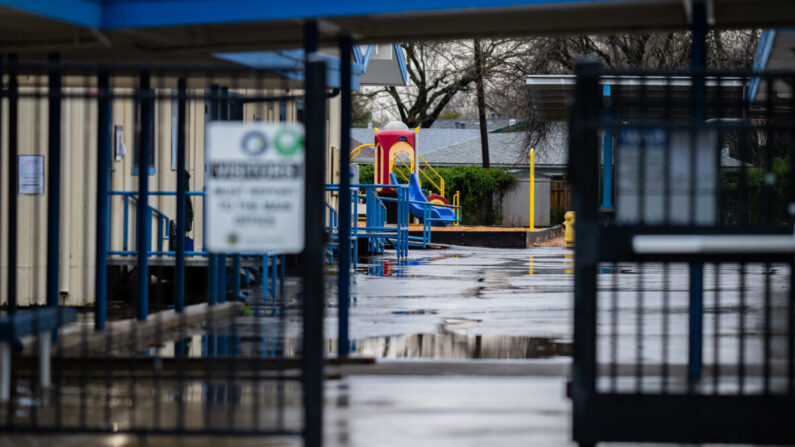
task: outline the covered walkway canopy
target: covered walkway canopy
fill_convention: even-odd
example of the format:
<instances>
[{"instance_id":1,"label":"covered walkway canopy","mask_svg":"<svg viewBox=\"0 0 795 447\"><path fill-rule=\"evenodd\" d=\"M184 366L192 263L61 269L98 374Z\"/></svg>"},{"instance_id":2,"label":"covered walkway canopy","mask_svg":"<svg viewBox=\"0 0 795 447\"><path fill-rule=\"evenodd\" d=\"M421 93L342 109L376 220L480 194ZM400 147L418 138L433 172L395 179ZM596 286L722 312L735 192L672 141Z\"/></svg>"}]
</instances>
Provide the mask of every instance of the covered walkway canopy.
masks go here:
<instances>
[{"instance_id":1,"label":"covered walkway canopy","mask_svg":"<svg viewBox=\"0 0 795 447\"><path fill-rule=\"evenodd\" d=\"M320 26L320 43L336 44L338 35L346 34L363 43L482 36L612 32L645 29L683 29L689 27L690 0L457 0L347 1L295 0L288 2L272 2L257 0L70 0L35 2L27 0L0 0L0 53L16 52L22 57L42 57L46 52L58 51L64 60L122 60L184 62L218 62L213 53L299 47L302 41L302 22L316 19ZM709 0L708 5L709 25L718 28L789 26L792 19L792 0Z\"/></svg>"},{"instance_id":2,"label":"covered walkway canopy","mask_svg":"<svg viewBox=\"0 0 795 447\"><path fill-rule=\"evenodd\" d=\"M693 88L692 79L687 77L631 76L618 77L604 77L601 82L604 87L603 91L606 96L621 95L625 98L638 98L642 95L649 103L645 107L631 110L635 113L649 117L661 112L667 98L671 99L672 114L690 115L690 100ZM533 116L540 121L568 121L568 107L574 99L575 75L528 75L526 81L529 93ZM713 78L708 77L705 82L708 103L720 93L722 102L720 112L722 117L741 117L743 113L743 98L748 78L721 78L720 84ZM713 111L709 106L706 114L710 115Z\"/></svg>"}]
</instances>

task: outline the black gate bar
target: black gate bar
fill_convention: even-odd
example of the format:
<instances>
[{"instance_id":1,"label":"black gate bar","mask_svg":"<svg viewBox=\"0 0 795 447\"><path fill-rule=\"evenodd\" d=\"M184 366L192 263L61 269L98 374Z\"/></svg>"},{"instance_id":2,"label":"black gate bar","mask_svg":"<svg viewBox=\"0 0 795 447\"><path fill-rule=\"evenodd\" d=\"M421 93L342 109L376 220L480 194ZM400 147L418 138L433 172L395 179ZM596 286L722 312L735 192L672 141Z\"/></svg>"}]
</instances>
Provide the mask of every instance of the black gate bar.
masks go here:
<instances>
[{"instance_id":1,"label":"black gate bar","mask_svg":"<svg viewBox=\"0 0 795 447\"><path fill-rule=\"evenodd\" d=\"M305 244L303 256L303 363L304 379L303 388L305 435L305 447L320 447L322 443L323 377L323 352L324 342L323 321L325 302L323 239L324 231L324 201L326 100L325 96L326 64L320 60L316 60L318 30L316 22L309 22L304 25L304 37L306 60L305 90L306 94L305 213Z\"/></svg>"}]
</instances>

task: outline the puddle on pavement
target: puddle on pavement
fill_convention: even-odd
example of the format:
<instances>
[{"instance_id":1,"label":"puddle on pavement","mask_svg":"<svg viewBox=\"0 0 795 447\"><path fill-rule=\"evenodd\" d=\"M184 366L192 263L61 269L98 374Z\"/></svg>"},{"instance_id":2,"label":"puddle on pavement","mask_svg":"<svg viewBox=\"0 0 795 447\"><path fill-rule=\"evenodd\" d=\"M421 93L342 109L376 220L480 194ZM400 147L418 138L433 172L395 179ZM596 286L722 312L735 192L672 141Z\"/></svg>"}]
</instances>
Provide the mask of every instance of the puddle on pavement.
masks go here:
<instances>
[{"instance_id":1,"label":"puddle on pavement","mask_svg":"<svg viewBox=\"0 0 795 447\"><path fill-rule=\"evenodd\" d=\"M549 358L570 355L570 343L543 337L532 337L471 335L450 333L444 334L429 334L417 334L389 337L379 337L356 340L351 344L357 356L384 358L453 359L528 359Z\"/></svg>"},{"instance_id":2,"label":"puddle on pavement","mask_svg":"<svg viewBox=\"0 0 795 447\"><path fill-rule=\"evenodd\" d=\"M496 267L506 272L511 271L518 274L525 272L530 275L561 275L574 273L574 253L565 253L562 257L558 254L554 255L530 255L526 262L520 259L510 262L506 262L496 266L483 265L486 270L490 270ZM416 278L419 271L410 267L432 264L432 262L453 258L461 258L461 255L440 255L436 256L419 258L407 261L400 261L380 259L376 258L361 262L355 269L355 273L377 277ZM449 269L449 265L442 264L437 267ZM434 276L430 274L421 276Z\"/></svg>"},{"instance_id":3,"label":"puddle on pavement","mask_svg":"<svg viewBox=\"0 0 795 447\"><path fill-rule=\"evenodd\" d=\"M432 262L456 256L440 255L439 256L425 257L404 261L399 261L380 259L372 259L362 262L356 267L355 272L370 276L385 277L413 277L413 275L408 275L406 271L407 267L414 266L426 265Z\"/></svg>"},{"instance_id":4,"label":"puddle on pavement","mask_svg":"<svg viewBox=\"0 0 795 447\"><path fill-rule=\"evenodd\" d=\"M358 339L351 342L353 356L399 359L531 359L550 358L570 355L570 342L546 337L501 336L497 335L473 335L454 333L428 333ZM203 358L215 357L274 358L282 357L293 358L301 356L301 338L296 336L270 335L279 332L259 325L243 325L236 328L229 327L213 329L208 332L194 334L179 340L167 341L158 346L153 346L138 354L142 356ZM336 339L326 339L326 356L336 356Z\"/></svg>"}]
</instances>

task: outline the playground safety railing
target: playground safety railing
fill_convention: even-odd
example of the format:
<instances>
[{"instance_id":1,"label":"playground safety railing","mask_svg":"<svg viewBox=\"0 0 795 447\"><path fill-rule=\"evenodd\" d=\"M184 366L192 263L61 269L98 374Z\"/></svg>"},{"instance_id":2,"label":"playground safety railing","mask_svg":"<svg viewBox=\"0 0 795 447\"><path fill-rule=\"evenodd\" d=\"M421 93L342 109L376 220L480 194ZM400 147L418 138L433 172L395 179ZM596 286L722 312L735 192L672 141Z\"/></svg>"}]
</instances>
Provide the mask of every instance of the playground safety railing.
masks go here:
<instances>
[{"instance_id":1,"label":"playground safety railing","mask_svg":"<svg viewBox=\"0 0 795 447\"><path fill-rule=\"evenodd\" d=\"M431 241L431 228L435 222L451 223L457 226L460 222L460 206L456 205L450 205L440 204L418 201L409 201L409 204L419 205L423 207L423 228L422 237L411 236L409 241L418 243L420 247L427 248ZM431 217L431 211L433 207L442 208L440 207L453 209L456 213L456 219L452 222L447 219L437 218Z\"/></svg>"},{"instance_id":2,"label":"playground safety railing","mask_svg":"<svg viewBox=\"0 0 795 447\"><path fill-rule=\"evenodd\" d=\"M366 184L355 184L350 187L355 192L352 196L352 209L351 240L358 244L358 238L366 238L368 242L368 254L383 254L387 241L395 247L398 259L403 259L407 257L409 244L409 213L408 209L409 201L408 187L404 185ZM393 224L387 222L387 209L385 202L397 202L397 221ZM357 221L359 202L361 198L365 198L366 216L364 227L359 226ZM397 198L377 196L377 190L381 188L394 188L397 192ZM329 239L335 241L338 230L338 218L334 227L326 227L335 235ZM339 184L327 184L325 188L329 191L339 191ZM336 210L333 211L336 217Z\"/></svg>"},{"instance_id":3,"label":"playground safety railing","mask_svg":"<svg viewBox=\"0 0 795 447\"><path fill-rule=\"evenodd\" d=\"M363 144L351 150L350 155L350 161L352 161L361 154L363 148L367 147L371 147L375 145L372 143L366 143L368 144Z\"/></svg>"},{"instance_id":4,"label":"playground safety railing","mask_svg":"<svg viewBox=\"0 0 795 447\"><path fill-rule=\"evenodd\" d=\"M435 174L438 180L438 183L433 180L427 173L427 172L421 169L419 171L439 192L442 197L446 197L445 192L445 181L442 175L437 171L426 161L422 155L418 155L419 160L424 164L426 168L430 170L434 174Z\"/></svg>"},{"instance_id":5,"label":"playground safety railing","mask_svg":"<svg viewBox=\"0 0 795 447\"><path fill-rule=\"evenodd\" d=\"M395 160L400 162L406 170L410 173L414 172L413 171L411 167L400 155L396 155ZM392 171L396 173L400 176L408 183L409 179L403 171L399 169L395 169Z\"/></svg>"},{"instance_id":6,"label":"playground safety railing","mask_svg":"<svg viewBox=\"0 0 795 447\"><path fill-rule=\"evenodd\" d=\"M326 230L329 237L329 241L325 248L328 263L333 264L335 260L335 255L341 247L339 233L340 225L340 218L338 210L332 205L327 202L325 203L326 213ZM357 220L358 190L355 188L351 188L351 235L350 240L351 260L355 269L356 265L356 254L358 250L357 227Z\"/></svg>"},{"instance_id":7,"label":"playground safety railing","mask_svg":"<svg viewBox=\"0 0 795 447\"><path fill-rule=\"evenodd\" d=\"M379 200L397 203L397 221L395 226L396 236L395 240L387 238L396 248L398 260L407 258L410 238L409 233L409 202L410 204L408 187L403 185L396 186L392 185L395 189L397 193L397 198L385 197L380 197Z\"/></svg>"},{"instance_id":8,"label":"playground safety railing","mask_svg":"<svg viewBox=\"0 0 795 447\"><path fill-rule=\"evenodd\" d=\"M444 178L420 155L418 155L419 159L425 166L428 169L438 178L438 182L429 176L426 170L418 169L420 176L420 181L423 176L431 185L433 185L442 197L446 197L445 194L446 190ZM395 158L410 172L412 171L410 164L405 161L402 156L398 154ZM407 182L409 181L404 172L400 170L393 170Z\"/></svg>"}]
</instances>

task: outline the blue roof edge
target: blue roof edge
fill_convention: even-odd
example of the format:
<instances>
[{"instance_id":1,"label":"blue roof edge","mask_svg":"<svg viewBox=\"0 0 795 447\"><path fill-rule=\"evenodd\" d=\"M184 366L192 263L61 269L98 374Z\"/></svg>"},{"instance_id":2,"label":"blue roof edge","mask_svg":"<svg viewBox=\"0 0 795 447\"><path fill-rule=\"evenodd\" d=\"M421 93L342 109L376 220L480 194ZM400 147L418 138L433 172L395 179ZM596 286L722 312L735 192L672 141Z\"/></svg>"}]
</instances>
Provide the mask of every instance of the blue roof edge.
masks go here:
<instances>
[{"instance_id":1,"label":"blue roof edge","mask_svg":"<svg viewBox=\"0 0 795 447\"><path fill-rule=\"evenodd\" d=\"M328 17L352 17L391 14L413 11L448 11L481 8L583 4L610 4L618 2L628 3L636 0L407 0L400 2L374 2L366 0L354 0L333 3L326 0L300 0L281 4L274 8L272 3L259 0L202 0L200 8L185 0L0 0L0 5L73 24L110 30L158 27L203 25L231 23L320 19Z\"/></svg>"},{"instance_id":2,"label":"blue roof edge","mask_svg":"<svg viewBox=\"0 0 795 447\"><path fill-rule=\"evenodd\" d=\"M772 50L776 34L776 30L769 29L763 31L756 49L753 65L753 72L762 72L766 66ZM760 77L755 77L750 80L747 93L749 102L753 102L756 96L760 82Z\"/></svg>"},{"instance_id":3,"label":"blue roof edge","mask_svg":"<svg viewBox=\"0 0 795 447\"><path fill-rule=\"evenodd\" d=\"M234 53L215 53L214 56L220 59L236 63L254 68L271 69L289 79L304 81L304 50L300 49L293 50L261 51ZM340 88L340 62L338 58L320 53L320 57L327 63L327 87ZM362 65L352 62L352 71L351 88L357 91L360 87L360 77L363 73Z\"/></svg>"},{"instance_id":4,"label":"blue roof edge","mask_svg":"<svg viewBox=\"0 0 795 447\"><path fill-rule=\"evenodd\" d=\"M35 15L76 25L98 28L102 28L104 13L104 2L100 2L89 0L0 0L0 6Z\"/></svg>"},{"instance_id":5,"label":"blue roof edge","mask_svg":"<svg viewBox=\"0 0 795 447\"><path fill-rule=\"evenodd\" d=\"M394 50L396 54L400 70L404 85L407 85L408 81L407 74L407 65L403 53L401 44L397 43L394 46Z\"/></svg>"}]
</instances>

